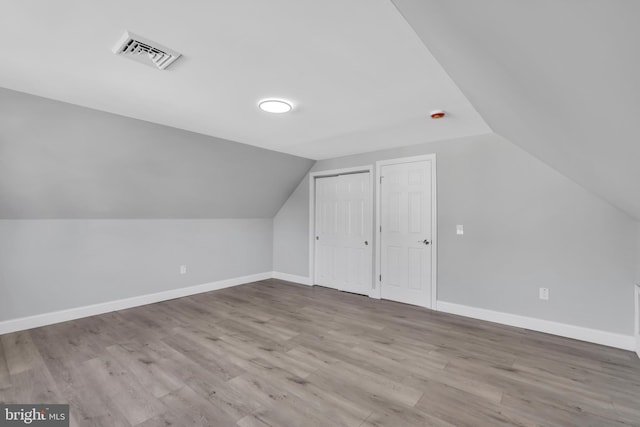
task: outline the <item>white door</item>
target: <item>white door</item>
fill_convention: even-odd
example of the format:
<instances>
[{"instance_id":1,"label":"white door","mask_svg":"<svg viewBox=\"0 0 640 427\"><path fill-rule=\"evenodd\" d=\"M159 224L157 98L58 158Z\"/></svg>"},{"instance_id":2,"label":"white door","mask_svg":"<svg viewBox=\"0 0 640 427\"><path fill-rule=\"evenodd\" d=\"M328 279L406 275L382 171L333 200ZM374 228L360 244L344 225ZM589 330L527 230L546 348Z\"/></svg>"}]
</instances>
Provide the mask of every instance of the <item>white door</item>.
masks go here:
<instances>
[{"instance_id":1,"label":"white door","mask_svg":"<svg viewBox=\"0 0 640 427\"><path fill-rule=\"evenodd\" d=\"M315 227L315 271L314 284L326 286L345 291L368 295L372 287L372 205L369 172L316 178Z\"/></svg>"},{"instance_id":2,"label":"white door","mask_svg":"<svg viewBox=\"0 0 640 427\"><path fill-rule=\"evenodd\" d=\"M432 209L431 160L415 162L384 165L381 169L381 186L380 191L381 199L380 212L381 216L380 245L381 251L380 270L381 298L432 308L432 300Z\"/></svg>"}]
</instances>

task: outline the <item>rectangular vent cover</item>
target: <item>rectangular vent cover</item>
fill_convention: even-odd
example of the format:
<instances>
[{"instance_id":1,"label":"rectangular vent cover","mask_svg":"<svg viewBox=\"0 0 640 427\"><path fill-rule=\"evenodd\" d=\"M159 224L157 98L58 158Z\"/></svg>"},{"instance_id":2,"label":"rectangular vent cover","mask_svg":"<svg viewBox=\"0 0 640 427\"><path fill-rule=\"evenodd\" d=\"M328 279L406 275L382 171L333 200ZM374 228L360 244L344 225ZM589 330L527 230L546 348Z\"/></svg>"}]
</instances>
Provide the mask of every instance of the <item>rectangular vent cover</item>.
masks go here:
<instances>
[{"instance_id":1,"label":"rectangular vent cover","mask_svg":"<svg viewBox=\"0 0 640 427\"><path fill-rule=\"evenodd\" d=\"M165 69L179 58L181 54L157 43L144 38L127 31L113 48L114 53L145 64L157 67L160 71Z\"/></svg>"}]
</instances>

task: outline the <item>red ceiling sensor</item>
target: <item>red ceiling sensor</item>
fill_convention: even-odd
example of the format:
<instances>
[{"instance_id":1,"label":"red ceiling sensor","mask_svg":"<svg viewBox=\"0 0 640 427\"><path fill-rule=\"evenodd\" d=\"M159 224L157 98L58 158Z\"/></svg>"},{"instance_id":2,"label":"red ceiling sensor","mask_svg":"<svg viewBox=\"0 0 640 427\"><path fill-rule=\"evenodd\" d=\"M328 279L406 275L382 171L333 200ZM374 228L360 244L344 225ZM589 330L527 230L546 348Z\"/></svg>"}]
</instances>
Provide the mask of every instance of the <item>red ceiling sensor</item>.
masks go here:
<instances>
[{"instance_id":1,"label":"red ceiling sensor","mask_svg":"<svg viewBox=\"0 0 640 427\"><path fill-rule=\"evenodd\" d=\"M430 113L430 117L433 119L439 119L444 117L445 116L445 112L441 110L435 110Z\"/></svg>"}]
</instances>

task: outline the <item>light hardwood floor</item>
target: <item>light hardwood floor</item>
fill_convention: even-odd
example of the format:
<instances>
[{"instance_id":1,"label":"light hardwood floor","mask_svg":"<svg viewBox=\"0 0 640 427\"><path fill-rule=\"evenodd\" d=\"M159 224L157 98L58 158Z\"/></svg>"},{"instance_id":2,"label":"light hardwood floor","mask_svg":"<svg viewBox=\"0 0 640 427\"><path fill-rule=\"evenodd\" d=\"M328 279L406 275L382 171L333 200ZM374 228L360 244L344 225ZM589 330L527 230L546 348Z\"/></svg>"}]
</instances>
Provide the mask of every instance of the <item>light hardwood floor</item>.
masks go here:
<instances>
[{"instance_id":1,"label":"light hardwood floor","mask_svg":"<svg viewBox=\"0 0 640 427\"><path fill-rule=\"evenodd\" d=\"M420 426L640 426L640 361L633 353L496 324L472 320L387 301L380 301L318 287L311 288L275 280L266 281L2 336L0 340L0 401L7 403L70 403L73 425L84 426L305 426L399 427Z\"/></svg>"}]
</instances>

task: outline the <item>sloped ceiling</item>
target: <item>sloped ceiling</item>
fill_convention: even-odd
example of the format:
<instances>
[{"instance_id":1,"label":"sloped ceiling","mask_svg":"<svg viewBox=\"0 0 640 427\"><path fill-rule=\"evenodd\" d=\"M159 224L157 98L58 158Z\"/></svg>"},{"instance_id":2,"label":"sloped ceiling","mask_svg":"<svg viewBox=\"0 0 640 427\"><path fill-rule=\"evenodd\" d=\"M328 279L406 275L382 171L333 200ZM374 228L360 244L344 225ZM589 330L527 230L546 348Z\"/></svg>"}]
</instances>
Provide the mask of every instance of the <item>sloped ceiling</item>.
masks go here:
<instances>
[{"instance_id":1,"label":"sloped ceiling","mask_svg":"<svg viewBox=\"0 0 640 427\"><path fill-rule=\"evenodd\" d=\"M3 0L0 16L0 87L19 91L313 159L333 157L391 147L486 133L491 131L389 0L275 0L201 1L114 0L102 1L69 0ZM113 54L111 50L126 29L184 54L164 72ZM290 114L274 116L257 109L258 100L273 97L289 99L296 107ZM430 120L429 112L441 108L449 113L448 120Z\"/></svg>"},{"instance_id":2,"label":"sloped ceiling","mask_svg":"<svg viewBox=\"0 0 640 427\"><path fill-rule=\"evenodd\" d=\"M0 88L0 219L81 218L272 218L314 162L311 160L90 109Z\"/></svg>"},{"instance_id":3,"label":"sloped ceiling","mask_svg":"<svg viewBox=\"0 0 640 427\"><path fill-rule=\"evenodd\" d=\"M195 134L6 91L0 92L0 217L271 217L311 161L250 148L215 136L318 159L495 131L632 216L640 220L640 50L639 2L632 0L406 0L302 1L170 2L136 1L88 2L77 0L8 0L0 16L0 86L208 135ZM183 52L184 57L165 73L112 55L110 47L126 28ZM256 110L256 100L270 96L290 97L298 107L293 114L274 118ZM445 121L426 120L429 110L442 107L451 114Z\"/></svg>"},{"instance_id":4,"label":"sloped ceiling","mask_svg":"<svg viewBox=\"0 0 640 427\"><path fill-rule=\"evenodd\" d=\"M392 0L419 36L493 130L624 211L637 220L640 219L640 26L640 2L632 0L549 0L524 1L503 0Z\"/></svg>"}]
</instances>

